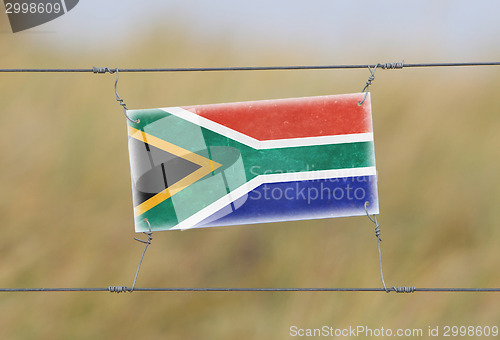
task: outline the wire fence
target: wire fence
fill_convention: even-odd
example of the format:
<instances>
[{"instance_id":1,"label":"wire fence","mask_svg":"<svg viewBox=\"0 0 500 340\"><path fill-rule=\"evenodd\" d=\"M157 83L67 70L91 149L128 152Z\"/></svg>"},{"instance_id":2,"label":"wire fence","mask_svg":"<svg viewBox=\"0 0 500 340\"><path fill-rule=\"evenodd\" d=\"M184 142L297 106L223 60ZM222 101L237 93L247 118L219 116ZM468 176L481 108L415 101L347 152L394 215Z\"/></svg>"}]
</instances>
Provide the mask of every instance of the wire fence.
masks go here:
<instances>
[{"instance_id":1,"label":"wire fence","mask_svg":"<svg viewBox=\"0 0 500 340\"><path fill-rule=\"evenodd\" d=\"M418 288L413 286L403 287L386 287L383 277L380 247L380 240L378 241L381 276L384 287L380 288L230 288L177 288L173 287L163 288L145 288L135 287L138 273L147 248L151 240L149 232L148 241L137 240L146 244L131 288L124 286L109 286L105 288L0 288L0 293L45 292L109 292L113 293L138 292L358 292L411 293L441 293L445 292L454 293L500 293L500 288ZM346 69L369 69L374 79L374 73L376 68L387 69L420 68L429 67L467 67L490 66L500 66L500 62L467 62L425 63L411 63L398 62L394 63L361 64L341 65L310 65L288 66L275 66L197 67L169 68L114 68L104 67L82 68L6 68L0 69L0 73L91 73L98 74L111 73L126 72L204 72L227 71L260 71L283 70L323 70ZM363 91L367 89L373 79L369 79ZM377 222L368 216L376 225L376 233L379 226Z\"/></svg>"},{"instance_id":2,"label":"wire fence","mask_svg":"<svg viewBox=\"0 0 500 340\"><path fill-rule=\"evenodd\" d=\"M111 293L134 292L358 292L413 293L417 292L426 293L434 292L435 293L444 292L457 293L500 292L500 288L428 288L406 287L393 287L389 289L379 288L193 288L178 288L174 287L162 288L144 288L136 287L133 290L124 286L112 286L105 288L0 288L0 292L81 292L113 292Z\"/></svg>"},{"instance_id":3,"label":"wire fence","mask_svg":"<svg viewBox=\"0 0 500 340\"><path fill-rule=\"evenodd\" d=\"M350 69L362 69L378 67L384 69L418 68L431 67L457 67L500 66L500 62L466 62L426 63L411 63L398 62L394 63L358 64L330 65L308 65L286 66L246 66L224 67L191 67L169 68L114 68L104 67L82 68L14 68L8 69L6 68L0 69L0 72L21 73L113 73L117 70L120 72L198 72L231 71L259 71L282 70L317 70Z\"/></svg>"}]
</instances>

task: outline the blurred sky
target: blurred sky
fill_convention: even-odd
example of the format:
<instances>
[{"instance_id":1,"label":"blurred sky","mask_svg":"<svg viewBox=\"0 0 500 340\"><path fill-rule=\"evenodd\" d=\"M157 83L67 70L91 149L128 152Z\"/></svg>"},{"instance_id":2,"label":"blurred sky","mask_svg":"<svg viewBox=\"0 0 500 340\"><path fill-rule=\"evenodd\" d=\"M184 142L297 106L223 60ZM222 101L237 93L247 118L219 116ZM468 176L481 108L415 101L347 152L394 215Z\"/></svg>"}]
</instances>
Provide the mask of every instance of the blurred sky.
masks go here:
<instances>
[{"instance_id":1,"label":"blurred sky","mask_svg":"<svg viewBox=\"0 0 500 340\"><path fill-rule=\"evenodd\" d=\"M254 0L250 1L208 0L185 1L179 0L146 0L142 1L80 0L79 5L63 17L17 35L35 35L40 42L71 49L68 53L92 49L110 49L139 43L155 26L167 38L174 38L183 27L195 41L204 42L220 39L230 43L236 50L252 54L256 51L288 49L299 50L314 62L320 54L338 62L376 62L369 57L377 56L389 59L378 62L396 61L406 58L406 62L431 61L445 61L498 60L500 29L500 0L381 0L377 1L357 0L307 0ZM350 59L337 59L330 56L343 56ZM165 29L175 26L176 30Z\"/></svg>"}]
</instances>

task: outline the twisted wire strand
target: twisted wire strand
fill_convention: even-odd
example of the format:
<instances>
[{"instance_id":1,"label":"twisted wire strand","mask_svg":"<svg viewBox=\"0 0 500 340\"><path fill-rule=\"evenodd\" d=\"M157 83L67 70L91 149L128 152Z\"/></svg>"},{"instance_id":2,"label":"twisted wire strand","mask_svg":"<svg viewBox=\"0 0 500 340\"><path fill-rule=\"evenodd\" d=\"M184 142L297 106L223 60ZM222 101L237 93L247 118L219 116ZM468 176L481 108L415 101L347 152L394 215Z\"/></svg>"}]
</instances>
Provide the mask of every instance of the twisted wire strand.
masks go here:
<instances>
[{"instance_id":1,"label":"twisted wire strand","mask_svg":"<svg viewBox=\"0 0 500 340\"><path fill-rule=\"evenodd\" d=\"M107 289L109 292L116 293L128 292L130 290L125 286L109 286Z\"/></svg>"},{"instance_id":2,"label":"twisted wire strand","mask_svg":"<svg viewBox=\"0 0 500 340\"><path fill-rule=\"evenodd\" d=\"M134 291L137 279L144 257L149 245L151 244L152 238L152 232L150 223L148 219L147 218L143 220L148 224L148 227L149 231L147 232L143 232L146 236L147 234L147 239L146 241L136 238L134 238L135 240L145 244L145 247L138 265L134 279L133 284L130 290L128 291L132 292Z\"/></svg>"},{"instance_id":3,"label":"twisted wire strand","mask_svg":"<svg viewBox=\"0 0 500 340\"><path fill-rule=\"evenodd\" d=\"M117 68L113 71L116 72L116 78L114 86L115 91L116 99L122 107L125 116L130 122L135 123L139 123L140 121L139 119L135 120L132 119L128 116L127 111L128 109L124 101L119 95L117 90L117 86L119 78L119 69ZM110 71L109 68L104 68L107 69L111 74L114 73Z\"/></svg>"},{"instance_id":4,"label":"twisted wire strand","mask_svg":"<svg viewBox=\"0 0 500 340\"><path fill-rule=\"evenodd\" d=\"M358 106L362 106L365 101L367 97L368 93L368 89L372 82L375 78L375 72L377 68L380 64L378 64L372 69L369 65L368 68L371 73L362 91L362 93L365 93L364 97L362 101L358 102Z\"/></svg>"},{"instance_id":5,"label":"twisted wire strand","mask_svg":"<svg viewBox=\"0 0 500 340\"><path fill-rule=\"evenodd\" d=\"M358 106L362 106L366 99L368 94L368 90L369 86L371 86L373 81L375 78L375 72L378 67L384 69L401 69L405 66L404 61L404 60L401 62L377 64L372 68L369 64L368 68L371 74L368 79L361 93L365 93L364 97L362 101L358 102Z\"/></svg>"},{"instance_id":6,"label":"twisted wire strand","mask_svg":"<svg viewBox=\"0 0 500 340\"><path fill-rule=\"evenodd\" d=\"M389 63L379 64L379 67L383 69L401 69L407 65L404 64L404 60L401 62Z\"/></svg>"},{"instance_id":7,"label":"twisted wire strand","mask_svg":"<svg viewBox=\"0 0 500 340\"><path fill-rule=\"evenodd\" d=\"M409 286L407 287L392 287L393 291L395 291L397 293L414 293L416 288L414 286L410 287Z\"/></svg>"},{"instance_id":8,"label":"twisted wire strand","mask_svg":"<svg viewBox=\"0 0 500 340\"><path fill-rule=\"evenodd\" d=\"M381 280L383 285L384 290L388 293L391 291L386 287L383 272L382 257L381 252L381 248L380 244L382 241L380 234L381 234L380 225L377 220L376 215L373 215L373 217L371 217L368 211L368 207L369 203L367 200L364 205L364 207L366 214L372 223L373 222L375 225L375 235L377 238L378 251L379 259L379 264Z\"/></svg>"},{"instance_id":9,"label":"twisted wire strand","mask_svg":"<svg viewBox=\"0 0 500 340\"><path fill-rule=\"evenodd\" d=\"M143 232L143 234L147 235L147 240L142 240L137 238L133 238L137 241L145 244L145 246L136 271L132 286L133 287L129 288L126 286L109 286L107 289L109 292L114 293L131 292L130 293L134 292L138 276L144 257L149 245L150 245L153 238L152 237L152 232L150 223L148 219L144 219L144 220L148 225L149 232Z\"/></svg>"},{"instance_id":10,"label":"twisted wire strand","mask_svg":"<svg viewBox=\"0 0 500 340\"><path fill-rule=\"evenodd\" d=\"M375 225L375 235L377 239L378 252L379 258L379 264L381 280L383 285L383 288L386 293L389 293L393 291L397 293L411 293L415 292L416 288L414 287L398 287L392 286L391 288L387 288L385 282L383 272L382 258L381 251L381 244L382 240L380 236L381 232L380 225L375 214L371 217L367 209L370 202L366 201L364 205L365 210L366 214L372 223L373 222Z\"/></svg>"},{"instance_id":11,"label":"twisted wire strand","mask_svg":"<svg viewBox=\"0 0 500 340\"><path fill-rule=\"evenodd\" d=\"M140 121L139 119L135 120L132 119L128 116L127 111L128 109L125 102L124 101L119 95L117 90L117 86L119 78L119 74L120 70L118 68L100 67L96 67L94 66L91 71L95 74L103 74L108 73L112 74L116 73L116 77L114 86L115 94L116 101L118 102L120 106L122 106L125 117L131 122L134 123L139 123Z\"/></svg>"}]
</instances>

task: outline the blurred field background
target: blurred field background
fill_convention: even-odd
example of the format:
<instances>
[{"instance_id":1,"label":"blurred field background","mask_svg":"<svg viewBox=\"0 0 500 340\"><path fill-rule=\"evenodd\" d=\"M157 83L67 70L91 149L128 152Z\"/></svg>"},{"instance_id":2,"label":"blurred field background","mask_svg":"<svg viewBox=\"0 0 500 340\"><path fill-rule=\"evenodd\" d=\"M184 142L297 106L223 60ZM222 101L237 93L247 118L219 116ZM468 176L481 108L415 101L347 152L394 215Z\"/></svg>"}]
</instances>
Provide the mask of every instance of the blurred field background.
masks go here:
<instances>
[{"instance_id":1,"label":"blurred field background","mask_svg":"<svg viewBox=\"0 0 500 340\"><path fill-rule=\"evenodd\" d=\"M1 74L0 194L0 287L106 287L110 285L131 285L143 246L134 239L125 117L113 96L114 75L74 74ZM379 70L371 89L380 198L384 271L387 286L446 287L500 287L498 208L500 204L499 154L500 98L498 91L499 68L470 68ZM153 293L114 294L104 293L0 293L0 339L287 339L290 326L313 328L327 325L341 328L360 325L376 328L424 328L439 325L500 325L499 294L447 293L419 293L402 295L377 293ZM137 287L380 287L377 247L372 223L365 217L347 218L155 233L140 272ZM0 15L0 67L154 67L359 63L398 61L406 57L382 50L349 57L294 48L262 49L247 56L223 37L201 43L195 39L197 30L175 22L150 24L150 31L129 43L106 49L53 49L37 42L42 33L12 37L5 17ZM119 93L131 109L361 92L368 75L368 70L344 71L299 71L151 74L120 74ZM480 60L499 60L499 50L494 45ZM429 50L421 50L421 59L406 62L437 61Z\"/></svg>"}]
</instances>

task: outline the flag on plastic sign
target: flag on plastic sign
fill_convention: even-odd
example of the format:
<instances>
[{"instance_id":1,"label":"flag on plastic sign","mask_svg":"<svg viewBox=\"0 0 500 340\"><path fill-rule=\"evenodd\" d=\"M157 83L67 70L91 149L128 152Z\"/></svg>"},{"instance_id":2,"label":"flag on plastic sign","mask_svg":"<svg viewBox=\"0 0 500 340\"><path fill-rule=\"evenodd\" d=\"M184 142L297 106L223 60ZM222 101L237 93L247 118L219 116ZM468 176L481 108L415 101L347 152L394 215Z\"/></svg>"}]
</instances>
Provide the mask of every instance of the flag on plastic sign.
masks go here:
<instances>
[{"instance_id":1,"label":"flag on plastic sign","mask_svg":"<svg viewBox=\"0 0 500 340\"><path fill-rule=\"evenodd\" d=\"M337 217L361 215L365 214L364 202L369 202L368 209L371 214L378 214L378 201L370 97L360 106L364 94L353 94L179 107L128 111L128 115L139 123L128 122L129 147L136 232L147 231L146 217L154 230L173 230L194 228Z\"/></svg>"}]
</instances>

